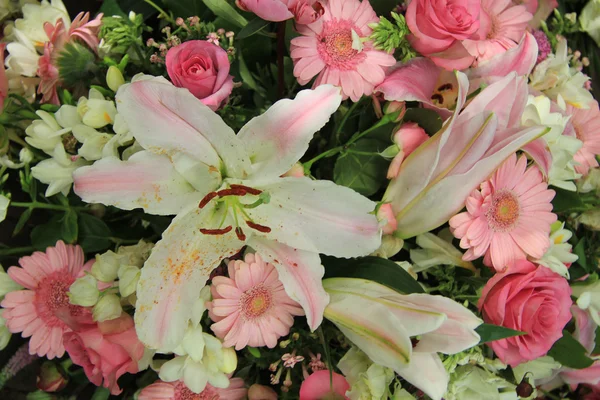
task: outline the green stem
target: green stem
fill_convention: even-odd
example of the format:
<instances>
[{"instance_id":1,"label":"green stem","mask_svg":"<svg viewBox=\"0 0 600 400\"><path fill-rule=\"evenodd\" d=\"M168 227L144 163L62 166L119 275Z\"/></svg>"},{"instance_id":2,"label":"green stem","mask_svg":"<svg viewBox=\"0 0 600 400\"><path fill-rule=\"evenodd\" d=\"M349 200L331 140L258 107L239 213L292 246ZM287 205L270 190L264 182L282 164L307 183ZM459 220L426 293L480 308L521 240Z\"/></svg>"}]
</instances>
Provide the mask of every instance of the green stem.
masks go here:
<instances>
[{"instance_id":1,"label":"green stem","mask_svg":"<svg viewBox=\"0 0 600 400\"><path fill-rule=\"evenodd\" d=\"M335 132L335 137L336 143L340 143L340 136L343 129L345 125L355 110L361 102L362 99L357 102L353 103L353 104L344 115L337 128Z\"/></svg>"},{"instance_id":2,"label":"green stem","mask_svg":"<svg viewBox=\"0 0 600 400\"><path fill-rule=\"evenodd\" d=\"M86 207L73 207L54 204L43 203L37 202L10 202L10 206L25 208L37 208L55 210L65 211L72 210L86 210Z\"/></svg>"},{"instance_id":3,"label":"green stem","mask_svg":"<svg viewBox=\"0 0 600 400\"><path fill-rule=\"evenodd\" d=\"M330 387L334 386L333 385L333 368L332 361L330 355L329 348L326 341L325 342L325 337L321 326L319 326L317 330L318 335L323 347L328 367L329 371L330 379Z\"/></svg>"},{"instance_id":4,"label":"green stem","mask_svg":"<svg viewBox=\"0 0 600 400\"><path fill-rule=\"evenodd\" d=\"M305 176L306 175L310 175L310 171L313 164L323 158L325 158L333 156L337 154L343 150L345 146L338 146L325 152L318 155L312 159L304 163Z\"/></svg>"},{"instance_id":5,"label":"green stem","mask_svg":"<svg viewBox=\"0 0 600 400\"><path fill-rule=\"evenodd\" d=\"M375 152L369 152L353 150L349 149L351 150L347 150L347 153L353 154L364 155L369 156L378 155L381 153Z\"/></svg>"},{"instance_id":6,"label":"green stem","mask_svg":"<svg viewBox=\"0 0 600 400\"><path fill-rule=\"evenodd\" d=\"M154 8L159 12L159 16L162 15L163 15L166 20L172 24L175 25L175 20L161 8L152 1L150 0L144 0L146 3L150 5Z\"/></svg>"},{"instance_id":7,"label":"green stem","mask_svg":"<svg viewBox=\"0 0 600 400\"><path fill-rule=\"evenodd\" d=\"M35 250L33 246L29 246L25 247L21 247L5 249L0 249L0 256L5 256L18 255L31 253Z\"/></svg>"}]
</instances>

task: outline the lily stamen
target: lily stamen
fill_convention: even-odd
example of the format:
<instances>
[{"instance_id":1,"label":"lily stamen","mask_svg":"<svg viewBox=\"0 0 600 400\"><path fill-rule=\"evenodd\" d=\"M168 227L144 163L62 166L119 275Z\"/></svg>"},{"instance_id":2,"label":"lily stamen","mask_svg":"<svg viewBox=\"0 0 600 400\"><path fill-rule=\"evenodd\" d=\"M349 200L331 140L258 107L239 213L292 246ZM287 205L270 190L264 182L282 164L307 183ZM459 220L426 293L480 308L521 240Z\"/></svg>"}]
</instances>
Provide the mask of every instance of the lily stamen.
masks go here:
<instances>
[{"instance_id":1,"label":"lily stamen","mask_svg":"<svg viewBox=\"0 0 600 400\"><path fill-rule=\"evenodd\" d=\"M233 229L231 225L225 228L219 229L209 229L201 228L199 229L201 233L209 235L221 235L225 234L229 232Z\"/></svg>"},{"instance_id":2,"label":"lily stamen","mask_svg":"<svg viewBox=\"0 0 600 400\"><path fill-rule=\"evenodd\" d=\"M267 233L271 232L271 228L263 225L258 224L248 220L245 220L246 224L251 228L256 230L260 232Z\"/></svg>"}]
</instances>

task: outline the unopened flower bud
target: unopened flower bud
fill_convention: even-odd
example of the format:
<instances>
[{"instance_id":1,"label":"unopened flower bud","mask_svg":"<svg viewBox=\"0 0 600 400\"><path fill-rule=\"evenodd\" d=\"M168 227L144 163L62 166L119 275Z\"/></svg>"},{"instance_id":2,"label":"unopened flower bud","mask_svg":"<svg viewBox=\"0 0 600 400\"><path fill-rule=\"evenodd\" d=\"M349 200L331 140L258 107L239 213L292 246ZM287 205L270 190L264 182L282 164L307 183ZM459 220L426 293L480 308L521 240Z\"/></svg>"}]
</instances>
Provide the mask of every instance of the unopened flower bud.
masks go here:
<instances>
[{"instance_id":1,"label":"unopened flower bud","mask_svg":"<svg viewBox=\"0 0 600 400\"><path fill-rule=\"evenodd\" d=\"M223 349L223 363L221 369L222 372L228 374L234 372L237 367L237 356L234 348L230 347Z\"/></svg>"},{"instance_id":2,"label":"unopened flower bud","mask_svg":"<svg viewBox=\"0 0 600 400\"><path fill-rule=\"evenodd\" d=\"M300 163L295 163L286 173L281 176L286 177L303 177L304 175L304 168L302 164Z\"/></svg>"},{"instance_id":3,"label":"unopened flower bud","mask_svg":"<svg viewBox=\"0 0 600 400\"><path fill-rule=\"evenodd\" d=\"M118 318L122 313L122 309L119 298L116 294L107 294L102 297L93 308L93 317L94 321L101 322Z\"/></svg>"},{"instance_id":4,"label":"unopened flower bud","mask_svg":"<svg viewBox=\"0 0 600 400\"><path fill-rule=\"evenodd\" d=\"M125 82L124 78L120 70L115 66L110 66L107 72L106 81L109 88L115 92L117 92L118 88L124 84Z\"/></svg>"},{"instance_id":5,"label":"unopened flower bud","mask_svg":"<svg viewBox=\"0 0 600 400\"><path fill-rule=\"evenodd\" d=\"M130 11L128 15L129 19L131 22L135 22L136 14L135 12L131 11Z\"/></svg>"},{"instance_id":6,"label":"unopened flower bud","mask_svg":"<svg viewBox=\"0 0 600 400\"><path fill-rule=\"evenodd\" d=\"M45 361L42 365L37 380L37 388L45 392L56 392L65 388L68 383L68 375L61 365L50 361Z\"/></svg>"},{"instance_id":7,"label":"unopened flower bud","mask_svg":"<svg viewBox=\"0 0 600 400\"><path fill-rule=\"evenodd\" d=\"M139 268L135 266L129 265L125 265L120 267L118 272L119 284L119 289L121 296L126 297L134 293L136 290L137 285L141 272Z\"/></svg>"},{"instance_id":8,"label":"unopened flower bud","mask_svg":"<svg viewBox=\"0 0 600 400\"><path fill-rule=\"evenodd\" d=\"M91 270L92 275L102 282L112 282L117 278L120 265L120 261L121 257L112 251L109 250L105 253L96 256L96 261L92 267Z\"/></svg>"},{"instance_id":9,"label":"unopened flower bud","mask_svg":"<svg viewBox=\"0 0 600 400\"><path fill-rule=\"evenodd\" d=\"M176 20L176 25L179 26L183 26L185 22L184 22L183 18L179 17Z\"/></svg>"},{"instance_id":10,"label":"unopened flower bud","mask_svg":"<svg viewBox=\"0 0 600 400\"><path fill-rule=\"evenodd\" d=\"M377 216L380 222L384 234L392 234L397 228L397 221L396 219L390 203L387 203L380 206L377 212Z\"/></svg>"},{"instance_id":11,"label":"unopened flower bud","mask_svg":"<svg viewBox=\"0 0 600 400\"><path fill-rule=\"evenodd\" d=\"M278 398L277 393L270 387L258 384L254 384L249 388L247 396L248 396L248 400L277 400Z\"/></svg>"},{"instance_id":12,"label":"unopened flower bud","mask_svg":"<svg viewBox=\"0 0 600 400\"><path fill-rule=\"evenodd\" d=\"M382 241L380 247L371 254L373 256L389 259L398 253L402 249L404 244L404 240L388 234L382 236Z\"/></svg>"},{"instance_id":13,"label":"unopened flower bud","mask_svg":"<svg viewBox=\"0 0 600 400\"><path fill-rule=\"evenodd\" d=\"M523 378L523 379L516 388L516 394L521 398L527 398L531 396L533 394L534 390L533 386L528 382L526 378Z\"/></svg>"},{"instance_id":14,"label":"unopened flower bud","mask_svg":"<svg viewBox=\"0 0 600 400\"><path fill-rule=\"evenodd\" d=\"M386 116L387 115L395 113L399 113L396 119L396 122L400 121L404 116L406 109L405 102L392 101L387 103L386 103L383 108L383 112Z\"/></svg>"},{"instance_id":15,"label":"unopened flower bud","mask_svg":"<svg viewBox=\"0 0 600 400\"><path fill-rule=\"evenodd\" d=\"M100 292L99 292L96 278L91 275L87 275L76 280L71 286L68 293L70 303L73 304L88 307L94 306L98 301Z\"/></svg>"},{"instance_id":16,"label":"unopened flower bud","mask_svg":"<svg viewBox=\"0 0 600 400\"><path fill-rule=\"evenodd\" d=\"M19 158L21 163L29 164L32 160L33 162L34 155L32 151L30 149L26 148L22 148L20 152L19 153Z\"/></svg>"}]
</instances>

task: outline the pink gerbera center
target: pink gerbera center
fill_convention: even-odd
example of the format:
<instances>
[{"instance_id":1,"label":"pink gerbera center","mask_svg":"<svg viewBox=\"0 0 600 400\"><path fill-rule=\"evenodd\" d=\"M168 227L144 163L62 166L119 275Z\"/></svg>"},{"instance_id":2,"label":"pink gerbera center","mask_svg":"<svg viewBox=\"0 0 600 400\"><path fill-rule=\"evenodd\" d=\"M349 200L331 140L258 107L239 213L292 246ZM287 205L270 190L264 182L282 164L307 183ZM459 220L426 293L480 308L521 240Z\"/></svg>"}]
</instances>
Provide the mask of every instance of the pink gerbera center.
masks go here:
<instances>
[{"instance_id":1,"label":"pink gerbera center","mask_svg":"<svg viewBox=\"0 0 600 400\"><path fill-rule=\"evenodd\" d=\"M258 318L262 316L270 310L273 304L273 301L271 291L262 284L260 284L243 293L240 297L239 301L241 314L246 320L250 320Z\"/></svg>"},{"instance_id":2,"label":"pink gerbera center","mask_svg":"<svg viewBox=\"0 0 600 400\"><path fill-rule=\"evenodd\" d=\"M352 31L361 32L349 21L343 21L333 20L324 23L322 34L317 36L318 42L318 52L325 63L342 70L352 70L358 62L363 60L364 55L352 47L353 43Z\"/></svg>"},{"instance_id":3,"label":"pink gerbera center","mask_svg":"<svg viewBox=\"0 0 600 400\"><path fill-rule=\"evenodd\" d=\"M498 232L504 232L513 228L518 220L520 212L520 206L516 195L511 190L501 190L493 194L491 205L486 214L490 228Z\"/></svg>"},{"instance_id":4,"label":"pink gerbera center","mask_svg":"<svg viewBox=\"0 0 600 400\"><path fill-rule=\"evenodd\" d=\"M49 275L39 282L34 303L38 316L43 320L46 325L51 327L58 326L66 326L57 316L57 312L62 309L69 310L70 315L76 316L81 314L82 308L78 306L70 304L68 296L68 292L71 285L75 280L73 276L62 271L58 271Z\"/></svg>"},{"instance_id":5,"label":"pink gerbera center","mask_svg":"<svg viewBox=\"0 0 600 400\"><path fill-rule=\"evenodd\" d=\"M211 387L207 386L201 393L195 393L186 387L184 383L180 382L175 388L174 400L218 400L220 397L216 390Z\"/></svg>"}]
</instances>

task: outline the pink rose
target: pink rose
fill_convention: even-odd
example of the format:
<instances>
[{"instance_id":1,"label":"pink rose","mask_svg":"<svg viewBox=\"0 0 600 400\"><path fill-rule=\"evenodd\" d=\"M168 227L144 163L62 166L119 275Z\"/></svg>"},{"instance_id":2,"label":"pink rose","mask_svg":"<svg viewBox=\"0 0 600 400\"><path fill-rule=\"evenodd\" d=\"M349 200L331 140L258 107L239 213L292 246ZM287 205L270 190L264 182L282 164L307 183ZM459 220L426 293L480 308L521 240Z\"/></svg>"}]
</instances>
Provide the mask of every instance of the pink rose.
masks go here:
<instances>
[{"instance_id":1,"label":"pink rose","mask_svg":"<svg viewBox=\"0 0 600 400\"><path fill-rule=\"evenodd\" d=\"M498 273L490 279L484 288L478 306L482 313L485 322L525 332L528 334L490 342L491 346L501 361L512 366L544 356L556 341L562 337L562 330L571 318L570 308L572 304L570 287L567 280L548 269L525 260L520 260L511 265L502 273Z\"/></svg>"},{"instance_id":2,"label":"pink rose","mask_svg":"<svg viewBox=\"0 0 600 400\"><path fill-rule=\"evenodd\" d=\"M440 57L445 65L437 64L449 69L463 69L469 67L475 58L468 54L461 41L469 38L480 29L480 0L412 0L408 6L406 13L406 22L412 34L408 37L411 45L420 53L435 60Z\"/></svg>"},{"instance_id":3,"label":"pink rose","mask_svg":"<svg viewBox=\"0 0 600 400\"><path fill-rule=\"evenodd\" d=\"M329 370L321 370L313 373L304 380L301 386L299 400L312 400L331 399L350 400L344 394L351 388L345 377L334 372L333 375L332 384L330 384L330 374Z\"/></svg>"},{"instance_id":4,"label":"pink rose","mask_svg":"<svg viewBox=\"0 0 600 400\"><path fill-rule=\"evenodd\" d=\"M294 18L298 24L309 24L316 21L325 12L319 1L315 0L236 0L237 6L242 9L253 13L265 20L270 21L279 22Z\"/></svg>"},{"instance_id":5,"label":"pink rose","mask_svg":"<svg viewBox=\"0 0 600 400\"><path fill-rule=\"evenodd\" d=\"M6 43L0 43L0 113L2 112L4 105L4 101L8 94L8 80L6 76L4 62L4 56L6 45Z\"/></svg>"},{"instance_id":6,"label":"pink rose","mask_svg":"<svg viewBox=\"0 0 600 400\"><path fill-rule=\"evenodd\" d=\"M191 93L215 112L229 96L233 88L233 76L229 75L230 65L227 52L218 46L203 40L191 40L169 49L166 58L166 64L168 75L175 86L188 89Z\"/></svg>"},{"instance_id":7,"label":"pink rose","mask_svg":"<svg viewBox=\"0 0 600 400\"><path fill-rule=\"evenodd\" d=\"M84 325L76 331L67 333L63 337L65 349L74 363L83 367L88 379L98 386L102 385L110 390L111 394L116 395L122 392L117 383L118 378L125 373L137 373L139 369L138 364L144 353L144 347L136 335L133 319L124 312L119 318L94 324Z\"/></svg>"}]
</instances>

